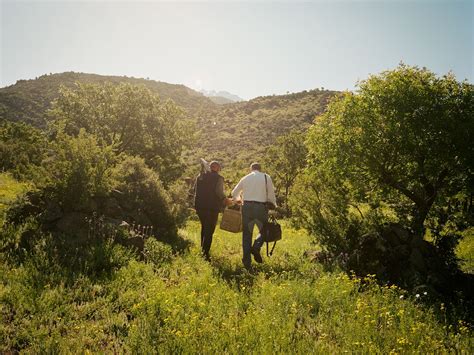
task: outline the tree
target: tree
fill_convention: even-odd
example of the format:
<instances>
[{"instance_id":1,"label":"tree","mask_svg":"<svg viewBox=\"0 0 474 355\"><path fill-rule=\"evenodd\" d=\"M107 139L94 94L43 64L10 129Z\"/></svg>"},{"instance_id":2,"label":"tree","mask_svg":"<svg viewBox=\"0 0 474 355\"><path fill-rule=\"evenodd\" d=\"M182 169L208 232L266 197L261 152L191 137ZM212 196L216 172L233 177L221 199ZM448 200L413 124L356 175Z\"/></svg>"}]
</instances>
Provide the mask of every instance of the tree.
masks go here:
<instances>
[{"instance_id":1,"label":"tree","mask_svg":"<svg viewBox=\"0 0 474 355\"><path fill-rule=\"evenodd\" d=\"M12 172L16 178L25 179L34 179L41 175L39 167L43 159L48 146L47 140L44 134L37 129L25 123L15 123L6 121L0 124L0 169Z\"/></svg>"},{"instance_id":2,"label":"tree","mask_svg":"<svg viewBox=\"0 0 474 355\"><path fill-rule=\"evenodd\" d=\"M180 176L182 167L181 152L191 143L190 124L185 119L184 112L170 100L163 102L149 90L143 86L136 86L128 84L115 85L111 84L98 85L94 84L77 84L76 90L62 88L60 96L54 103L50 113L58 127L63 126L66 133L76 135L83 129L94 135L106 146L113 145L116 153L126 153L132 155L138 155L144 158L147 164L158 171L164 183L167 184Z\"/></svg>"},{"instance_id":3,"label":"tree","mask_svg":"<svg viewBox=\"0 0 474 355\"><path fill-rule=\"evenodd\" d=\"M276 139L276 143L267 150L265 160L265 164L274 181L277 192L284 190L284 202L287 214L290 214L288 203L288 197L292 186L298 174L305 166L307 150L304 143L305 135L297 131L293 131Z\"/></svg>"},{"instance_id":4,"label":"tree","mask_svg":"<svg viewBox=\"0 0 474 355\"><path fill-rule=\"evenodd\" d=\"M427 218L435 218L432 214L453 198L464 198L471 201L468 210L472 211L474 145L473 147L474 109L473 86L466 82L458 82L452 74L439 77L428 70L402 64L395 69L372 76L359 84L356 92L346 92L332 101L325 114L318 118L310 130L308 138L309 166L299 188L299 197L305 191L316 195L302 202L295 199L294 206L300 210L299 220L312 228L315 233L328 234L328 226L337 225L339 238L346 235L355 215L365 219L370 211L403 224L411 229L414 236L420 240L424 237Z\"/></svg>"}]
</instances>

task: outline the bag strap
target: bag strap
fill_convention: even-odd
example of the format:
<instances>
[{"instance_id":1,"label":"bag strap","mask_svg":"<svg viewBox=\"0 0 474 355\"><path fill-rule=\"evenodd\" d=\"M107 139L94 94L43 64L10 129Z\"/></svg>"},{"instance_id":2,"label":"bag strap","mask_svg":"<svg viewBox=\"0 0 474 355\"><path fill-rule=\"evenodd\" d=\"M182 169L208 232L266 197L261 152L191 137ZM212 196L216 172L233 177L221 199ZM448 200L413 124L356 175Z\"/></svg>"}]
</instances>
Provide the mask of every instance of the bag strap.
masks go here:
<instances>
[{"instance_id":1,"label":"bag strap","mask_svg":"<svg viewBox=\"0 0 474 355\"><path fill-rule=\"evenodd\" d=\"M265 173L264 172L265 182L266 198L266 202L268 202L268 195L267 180L267 174Z\"/></svg>"},{"instance_id":2,"label":"bag strap","mask_svg":"<svg viewBox=\"0 0 474 355\"><path fill-rule=\"evenodd\" d=\"M274 250L276 245L277 241L275 241L272 248L270 252L270 256L272 256Z\"/></svg>"},{"instance_id":3,"label":"bag strap","mask_svg":"<svg viewBox=\"0 0 474 355\"><path fill-rule=\"evenodd\" d=\"M275 241L272 247L270 253L269 250L269 242L266 242L266 253L267 257L273 256L272 255L274 250L277 242Z\"/></svg>"}]
</instances>

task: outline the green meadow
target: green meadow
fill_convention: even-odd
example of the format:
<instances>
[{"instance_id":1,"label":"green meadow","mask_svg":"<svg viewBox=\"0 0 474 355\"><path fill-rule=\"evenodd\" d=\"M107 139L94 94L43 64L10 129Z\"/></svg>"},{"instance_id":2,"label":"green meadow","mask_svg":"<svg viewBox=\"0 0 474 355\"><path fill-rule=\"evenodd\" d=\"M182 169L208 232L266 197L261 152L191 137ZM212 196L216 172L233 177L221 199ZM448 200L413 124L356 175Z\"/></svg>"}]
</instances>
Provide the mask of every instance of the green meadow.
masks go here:
<instances>
[{"instance_id":1,"label":"green meadow","mask_svg":"<svg viewBox=\"0 0 474 355\"><path fill-rule=\"evenodd\" d=\"M318 249L305 232L293 229L287 222L283 222L284 239L277 243L274 255L255 267L255 272L249 274L241 265L241 236L217 229L211 250L212 262L205 262L199 255L199 223L191 219L179 233L188 243L188 248L178 251L154 239L147 240L143 257L107 239L89 260L91 265L99 259L106 265L102 272L93 274L65 268L49 257L48 242L39 243L22 263L14 263L3 253L0 265L0 351L34 353L110 353L333 353L472 353L473 335L465 322L449 322L449 308L443 304L428 304L429 295L410 294L394 286L380 287L372 277L361 278L351 277L336 269L326 271L321 264L311 261L305 251ZM7 176L1 175L0 193L3 203L8 203L12 195L23 188Z\"/></svg>"}]
</instances>

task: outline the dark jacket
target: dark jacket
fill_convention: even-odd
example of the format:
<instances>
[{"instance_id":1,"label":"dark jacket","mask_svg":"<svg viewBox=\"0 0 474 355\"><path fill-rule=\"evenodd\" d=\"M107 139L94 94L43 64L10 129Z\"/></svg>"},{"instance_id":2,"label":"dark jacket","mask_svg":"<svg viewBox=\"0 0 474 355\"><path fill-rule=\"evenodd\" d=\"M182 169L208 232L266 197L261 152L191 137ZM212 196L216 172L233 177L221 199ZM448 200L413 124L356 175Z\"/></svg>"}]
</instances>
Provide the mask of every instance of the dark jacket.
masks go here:
<instances>
[{"instance_id":1,"label":"dark jacket","mask_svg":"<svg viewBox=\"0 0 474 355\"><path fill-rule=\"evenodd\" d=\"M216 172L212 171L211 172L203 173L199 175L196 179L195 190L195 209L200 210L221 211L223 208L225 196L224 189L224 178Z\"/></svg>"}]
</instances>

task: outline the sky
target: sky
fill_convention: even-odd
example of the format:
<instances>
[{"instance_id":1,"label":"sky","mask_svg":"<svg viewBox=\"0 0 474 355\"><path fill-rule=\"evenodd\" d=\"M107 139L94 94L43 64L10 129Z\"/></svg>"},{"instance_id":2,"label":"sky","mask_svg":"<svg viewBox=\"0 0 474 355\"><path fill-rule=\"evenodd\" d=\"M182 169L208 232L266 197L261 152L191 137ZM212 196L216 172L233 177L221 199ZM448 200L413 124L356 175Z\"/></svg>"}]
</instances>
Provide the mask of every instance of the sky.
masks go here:
<instances>
[{"instance_id":1,"label":"sky","mask_svg":"<svg viewBox=\"0 0 474 355\"><path fill-rule=\"evenodd\" d=\"M32 79L43 74L69 71L148 78L161 81L186 85L194 89L225 90L246 99L264 95L281 94L323 87L334 90L353 90L358 80L364 80L368 75L395 68L400 62L427 68L440 75L452 70L458 79L474 82L474 0L463 1L451 0L345 1L279 2L263 1L247 2L216 1L212 2L154 1L44 1L0 0L0 87L11 85L20 79Z\"/></svg>"}]
</instances>

